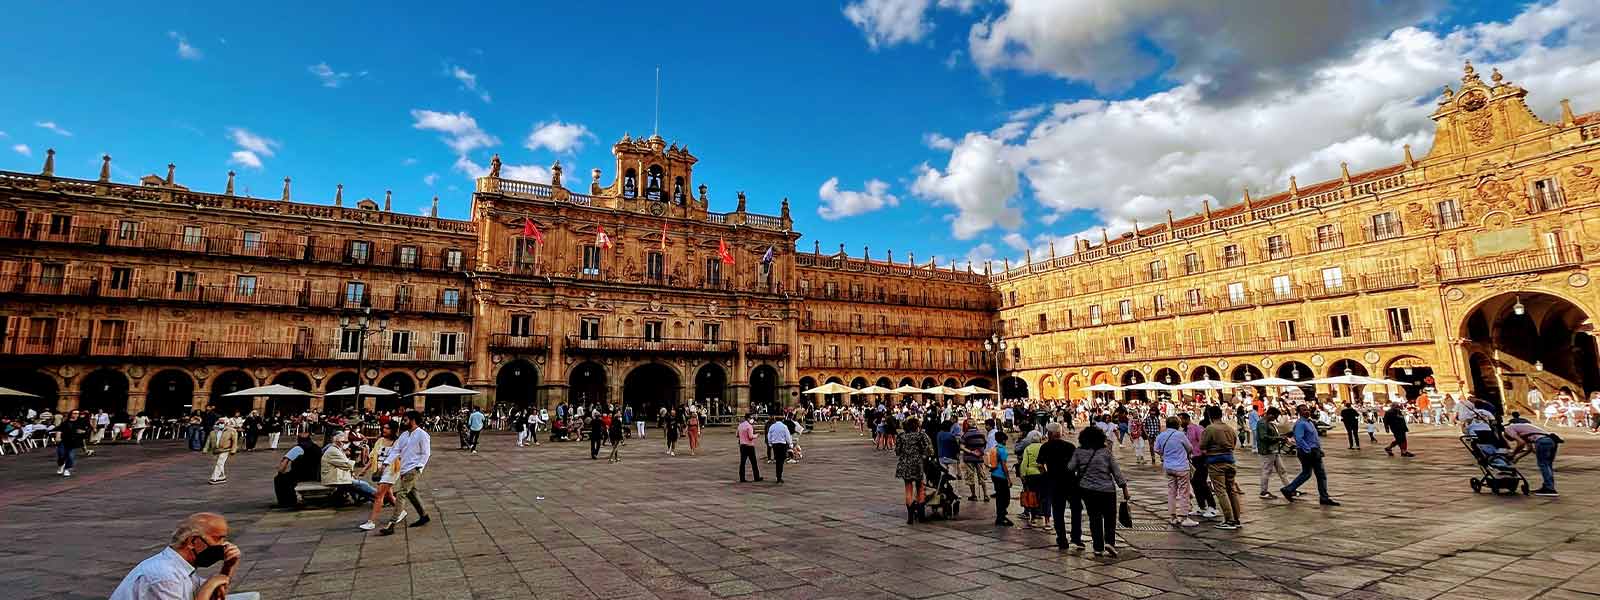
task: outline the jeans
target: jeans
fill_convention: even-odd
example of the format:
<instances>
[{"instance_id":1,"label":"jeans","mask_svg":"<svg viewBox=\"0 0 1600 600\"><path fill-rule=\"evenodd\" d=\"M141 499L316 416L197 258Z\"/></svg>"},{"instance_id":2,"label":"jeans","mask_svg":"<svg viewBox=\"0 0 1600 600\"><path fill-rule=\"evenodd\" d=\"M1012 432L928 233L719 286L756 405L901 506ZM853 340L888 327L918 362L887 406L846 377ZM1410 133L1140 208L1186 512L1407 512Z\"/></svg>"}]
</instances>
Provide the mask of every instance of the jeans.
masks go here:
<instances>
[{"instance_id":1,"label":"jeans","mask_svg":"<svg viewBox=\"0 0 1600 600\"><path fill-rule=\"evenodd\" d=\"M1225 522L1232 523L1239 523L1241 515L1240 496L1236 478L1237 471L1234 463L1219 462L1208 465L1208 476L1215 495L1215 500L1221 510Z\"/></svg>"},{"instance_id":2,"label":"jeans","mask_svg":"<svg viewBox=\"0 0 1600 600\"><path fill-rule=\"evenodd\" d=\"M780 483L783 481L783 473L784 465L788 458L789 444L775 443L770 445L771 452L773 457L776 473L776 481Z\"/></svg>"},{"instance_id":3,"label":"jeans","mask_svg":"<svg viewBox=\"0 0 1600 600\"><path fill-rule=\"evenodd\" d=\"M479 439L481 432L480 430L469 431L467 443L471 450L476 451L478 447Z\"/></svg>"},{"instance_id":4,"label":"jeans","mask_svg":"<svg viewBox=\"0 0 1600 600\"><path fill-rule=\"evenodd\" d=\"M349 487L349 491L363 501L372 501L376 494L376 489L367 481L360 479L354 479Z\"/></svg>"},{"instance_id":5,"label":"jeans","mask_svg":"<svg viewBox=\"0 0 1600 600\"><path fill-rule=\"evenodd\" d=\"M757 480L761 479L758 465L759 465L753 445L746 445L742 444L739 446L740 452L739 481L746 481L745 474L745 463L748 461L750 465L752 477Z\"/></svg>"},{"instance_id":6,"label":"jeans","mask_svg":"<svg viewBox=\"0 0 1600 600\"><path fill-rule=\"evenodd\" d=\"M598 435L590 436L590 445L591 459L597 459L602 443L602 436Z\"/></svg>"},{"instance_id":7,"label":"jeans","mask_svg":"<svg viewBox=\"0 0 1600 600\"><path fill-rule=\"evenodd\" d=\"M1054 523L1056 538L1058 545L1065 543L1067 539L1065 518L1068 504L1071 508L1071 542L1075 544L1081 544L1083 504L1079 492L1065 486L1055 486L1050 496L1050 510Z\"/></svg>"},{"instance_id":8,"label":"jeans","mask_svg":"<svg viewBox=\"0 0 1600 600\"><path fill-rule=\"evenodd\" d=\"M1272 475L1276 474L1281 486L1287 486L1289 482L1280 453L1274 452L1267 455L1262 455L1260 471L1260 494L1269 494L1269 481Z\"/></svg>"},{"instance_id":9,"label":"jeans","mask_svg":"<svg viewBox=\"0 0 1600 600\"><path fill-rule=\"evenodd\" d=\"M1082 490L1083 502L1088 514L1093 547L1094 551L1101 551L1107 546L1115 547L1115 532L1117 512L1116 492L1108 492L1089 490Z\"/></svg>"},{"instance_id":10,"label":"jeans","mask_svg":"<svg viewBox=\"0 0 1600 600\"><path fill-rule=\"evenodd\" d=\"M57 462L59 467L69 470L75 466L74 453L76 449L66 444L58 444L56 448Z\"/></svg>"},{"instance_id":11,"label":"jeans","mask_svg":"<svg viewBox=\"0 0 1600 600\"><path fill-rule=\"evenodd\" d=\"M1558 445L1554 438L1547 435L1541 437L1534 442L1535 455L1542 480L1541 489L1550 490L1555 490L1555 479L1553 465L1557 452Z\"/></svg>"},{"instance_id":12,"label":"jeans","mask_svg":"<svg viewBox=\"0 0 1600 600\"><path fill-rule=\"evenodd\" d=\"M1346 427L1348 444L1350 448L1360 449L1360 440L1359 431L1353 427Z\"/></svg>"},{"instance_id":13,"label":"jeans","mask_svg":"<svg viewBox=\"0 0 1600 600\"><path fill-rule=\"evenodd\" d=\"M995 523L999 524L1007 520L1007 514L1009 509L1010 491L1010 485L1009 480L1003 477L991 476L992 481L994 488L993 496L995 503Z\"/></svg>"},{"instance_id":14,"label":"jeans","mask_svg":"<svg viewBox=\"0 0 1600 600\"><path fill-rule=\"evenodd\" d=\"M1195 501L1195 509L1202 510L1208 508L1217 509L1217 503L1209 486L1208 471L1208 466L1204 461L1204 456L1200 457L1191 457L1192 470L1190 475Z\"/></svg>"},{"instance_id":15,"label":"jeans","mask_svg":"<svg viewBox=\"0 0 1600 600\"><path fill-rule=\"evenodd\" d=\"M1317 449L1310 451L1299 451L1298 456L1301 466L1301 471L1296 477L1285 489L1291 493L1297 490L1303 483L1314 475L1320 498L1325 500L1330 498L1327 492L1327 479L1323 464L1321 450Z\"/></svg>"}]
</instances>

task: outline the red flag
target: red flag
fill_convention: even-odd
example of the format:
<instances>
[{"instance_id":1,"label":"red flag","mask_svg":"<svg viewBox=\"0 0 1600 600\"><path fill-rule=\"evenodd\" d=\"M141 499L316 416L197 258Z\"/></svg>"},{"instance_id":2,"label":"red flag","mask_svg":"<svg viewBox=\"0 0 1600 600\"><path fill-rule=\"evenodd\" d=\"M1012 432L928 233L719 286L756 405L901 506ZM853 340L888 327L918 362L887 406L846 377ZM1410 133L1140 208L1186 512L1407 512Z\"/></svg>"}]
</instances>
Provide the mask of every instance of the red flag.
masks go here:
<instances>
[{"instance_id":1,"label":"red flag","mask_svg":"<svg viewBox=\"0 0 1600 600\"><path fill-rule=\"evenodd\" d=\"M724 264L733 265L735 261L724 240L719 240L718 256Z\"/></svg>"},{"instance_id":2,"label":"red flag","mask_svg":"<svg viewBox=\"0 0 1600 600\"><path fill-rule=\"evenodd\" d=\"M525 217L525 221L522 234L525 238L532 238L536 243L541 244L543 243L541 231L536 226L530 219Z\"/></svg>"},{"instance_id":3,"label":"red flag","mask_svg":"<svg viewBox=\"0 0 1600 600\"><path fill-rule=\"evenodd\" d=\"M662 220L661 231L660 250L665 251L666 247L667 225L666 221Z\"/></svg>"},{"instance_id":4,"label":"red flag","mask_svg":"<svg viewBox=\"0 0 1600 600\"><path fill-rule=\"evenodd\" d=\"M597 225L597 231L595 243L596 246L608 249L612 247L612 243L602 226Z\"/></svg>"}]
</instances>

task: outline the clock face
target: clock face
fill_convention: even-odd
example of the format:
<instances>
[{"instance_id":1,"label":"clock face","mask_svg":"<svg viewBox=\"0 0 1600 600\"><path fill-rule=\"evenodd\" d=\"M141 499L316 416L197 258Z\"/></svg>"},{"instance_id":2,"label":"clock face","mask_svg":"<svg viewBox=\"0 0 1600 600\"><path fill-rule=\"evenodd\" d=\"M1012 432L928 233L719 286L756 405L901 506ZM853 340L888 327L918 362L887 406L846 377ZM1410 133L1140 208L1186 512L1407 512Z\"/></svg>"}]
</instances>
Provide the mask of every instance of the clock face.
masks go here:
<instances>
[{"instance_id":1,"label":"clock face","mask_svg":"<svg viewBox=\"0 0 1600 600\"><path fill-rule=\"evenodd\" d=\"M1467 111L1471 112L1479 110L1486 106L1487 100L1484 94L1480 91L1474 91L1464 95L1460 102L1462 108Z\"/></svg>"}]
</instances>

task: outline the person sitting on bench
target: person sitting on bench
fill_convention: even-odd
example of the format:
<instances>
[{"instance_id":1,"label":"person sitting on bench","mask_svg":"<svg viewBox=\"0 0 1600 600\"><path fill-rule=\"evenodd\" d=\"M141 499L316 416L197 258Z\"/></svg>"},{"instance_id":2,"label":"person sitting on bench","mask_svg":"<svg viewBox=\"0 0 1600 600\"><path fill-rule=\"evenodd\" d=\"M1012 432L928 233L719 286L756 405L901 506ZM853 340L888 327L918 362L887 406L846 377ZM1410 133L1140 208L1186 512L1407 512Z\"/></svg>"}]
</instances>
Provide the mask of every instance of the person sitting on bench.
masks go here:
<instances>
[{"instance_id":1,"label":"person sitting on bench","mask_svg":"<svg viewBox=\"0 0 1600 600\"><path fill-rule=\"evenodd\" d=\"M320 483L331 486L348 493L363 502L371 501L376 493L376 489L366 481L354 478L352 472L356 463L346 455L346 451L350 446L348 434L342 430L333 435L331 444L324 449L320 461Z\"/></svg>"},{"instance_id":2,"label":"person sitting on bench","mask_svg":"<svg viewBox=\"0 0 1600 600\"><path fill-rule=\"evenodd\" d=\"M295 488L296 484L306 481L318 481L320 477L319 469L322 450L311 438L312 432L308 428L299 431L296 445L287 452L281 460L273 482L279 508L295 508L299 506L299 500Z\"/></svg>"}]
</instances>

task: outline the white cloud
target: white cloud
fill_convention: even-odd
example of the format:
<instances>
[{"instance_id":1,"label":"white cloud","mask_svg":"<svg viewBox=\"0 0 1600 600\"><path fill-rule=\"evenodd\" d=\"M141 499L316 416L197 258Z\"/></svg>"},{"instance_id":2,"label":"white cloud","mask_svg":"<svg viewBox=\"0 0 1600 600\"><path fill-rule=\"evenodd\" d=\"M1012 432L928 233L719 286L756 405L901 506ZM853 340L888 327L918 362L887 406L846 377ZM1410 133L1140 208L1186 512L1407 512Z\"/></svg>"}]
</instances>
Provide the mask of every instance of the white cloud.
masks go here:
<instances>
[{"instance_id":1,"label":"white cloud","mask_svg":"<svg viewBox=\"0 0 1600 600\"><path fill-rule=\"evenodd\" d=\"M585 125L574 123L564 123L560 121L538 122L525 141L525 147L530 150L538 150L542 148L546 148L553 152L562 153L572 152L581 149L585 139L594 139L595 137Z\"/></svg>"},{"instance_id":2,"label":"white cloud","mask_svg":"<svg viewBox=\"0 0 1600 600\"><path fill-rule=\"evenodd\" d=\"M24 156L31 156L31 148L26 144L22 144L20 143L12 146L12 150Z\"/></svg>"},{"instance_id":3,"label":"white cloud","mask_svg":"<svg viewBox=\"0 0 1600 600\"><path fill-rule=\"evenodd\" d=\"M243 128L233 127L228 130L229 138L238 146L253 153L270 157L275 155L275 150L282 145L278 142L264 137Z\"/></svg>"},{"instance_id":4,"label":"white cloud","mask_svg":"<svg viewBox=\"0 0 1600 600\"><path fill-rule=\"evenodd\" d=\"M501 173L501 178L511 180L541 183L548 183L551 179L551 172L546 168L539 165L520 165L502 164ZM472 179L488 176L489 167L480 164L463 155L458 156L452 167ZM454 185L446 188L454 192Z\"/></svg>"},{"instance_id":5,"label":"white cloud","mask_svg":"<svg viewBox=\"0 0 1600 600\"><path fill-rule=\"evenodd\" d=\"M955 10L962 14L970 13L976 6L985 0L938 0L937 6L942 9L950 9Z\"/></svg>"},{"instance_id":6,"label":"white cloud","mask_svg":"<svg viewBox=\"0 0 1600 600\"><path fill-rule=\"evenodd\" d=\"M477 95L480 99L486 103L490 103L492 100L490 93L479 87L476 75L459 66L453 65L447 65L445 69L445 74L453 78L459 82L463 89Z\"/></svg>"},{"instance_id":7,"label":"white cloud","mask_svg":"<svg viewBox=\"0 0 1600 600\"><path fill-rule=\"evenodd\" d=\"M1021 251L1028 247L1028 241L1020 233L1012 232L1005 235L1002 240L1005 244L1015 250Z\"/></svg>"},{"instance_id":8,"label":"white cloud","mask_svg":"<svg viewBox=\"0 0 1600 600\"><path fill-rule=\"evenodd\" d=\"M407 166L412 166L418 164L418 159L411 157L407 157L401 161L402 165Z\"/></svg>"},{"instance_id":9,"label":"white cloud","mask_svg":"<svg viewBox=\"0 0 1600 600\"><path fill-rule=\"evenodd\" d=\"M53 132L65 137L69 137L73 136L73 133L62 128L52 121L42 121L36 122L36 126Z\"/></svg>"},{"instance_id":10,"label":"white cloud","mask_svg":"<svg viewBox=\"0 0 1600 600\"><path fill-rule=\"evenodd\" d=\"M429 173L423 177L423 182L428 186L433 186L438 179L438 175L435 173Z\"/></svg>"},{"instance_id":11,"label":"white cloud","mask_svg":"<svg viewBox=\"0 0 1600 600\"><path fill-rule=\"evenodd\" d=\"M229 163L238 165L249 168L258 170L262 168L263 164L259 156L254 152L247 150L238 150L231 153Z\"/></svg>"},{"instance_id":12,"label":"white cloud","mask_svg":"<svg viewBox=\"0 0 1600 600\"><path fill-rule=\"evenodd\" d=\"M931 149L940 150L953 150L957 142L941 134L934 132L923 133L922 141L924 145Z\"/></svg>"},{"instance_id":13,"label":"white cloud","mask_svg":"<svg viewBox=\"0 0 1600 600\"><path fill-rule=\"evenodd\" d=\"M893 46L901 43L920 42L934 27L926 16L931 0L858 0L844 7L843 14L848 20L865 34L870 47L876 49L882 46Z\"/></svg>"},{"instance_id":14,"label":"white cloud","mask_svg":"<svg viewBox=\"0 0 1600 600\"><path fill-rule=\"evenodd\" d=\"M0 138L8 137L8 134L4 131L0 131Z\"/></svg>"},{"instance_id":15,"label":"white cloud","mask_svg":"<svg viewBox=\"0 0 1600 600\"><path fill-rule=\"evenodd\" d=\"M464 155L476 149L494 146L499 144L498 138L488 134L479 127L475 119L465 112L451 113L419 109L409 111L414 120L412 128L439 132L445 135L442 139L457 155Z\"/></svg>"},{"instance_id":16,"label":"white cloud","mask_svg":"<svg viewBox=\"0 0 1600 600\"><path fill-rule=\"evenodd\" d=\"M897 206L900 201L897 197L888 193L888 183L874 179L867 181L864 191L839 190L839 181L836 176L824 182L819 189L819 198L821 202L818 207L818 213L824 220L836 220L875 211L888 206Z\"/></svg>"},{"instance_id":17,"label":"white cloud","mask_svg":"<svg viewBox=\"0 0 1600 600\"><path fill-rule=\"evenodd\" d=\"M1118 90L1155 73L1178 82L1200 84L1208 97L1234 98L1262 90L1277 89L1393 28L1418 22L1439 4L1433 0L1352 0L1345 2L1244 2L1237 0L1092 0L1065 2L1058 0L1011 0L1001 14L984 18L969 29L968 49L974 63L984 71L1007 68L1090 82L1103 90Z\"/></svg>"},{"instance_id":18,"label":"white cloud","mask_svg":"<svg viewBox=\"0 0 1600 600\"><path fill-rule=\"evenodd\" d=\"M203 56L202 51L188 42L185 36L175 31L167 31L168 37L177 43L177 53L180 58L187 60L200 60Z\"/></svg>"},{"instance_id":19,"label":"white cloud","mask_svg":"<svg viewBox=\"0 0 1600 600\"><path fill-rule=\"evenodd\" d=\"M308 72L315 76L321 83L322 87L333 88L338 88L347 79L351 77L351 73L337 71L329 66L326 62L320 62L317 64L307 67Z\"/></svg>"},{"instance_id":20,"label":"white cloud","mask_svg":"<svg viewBox=\"0 0 1600 600\"><path fill-rule=\"evenodd\" d=\"M1146 96L1109 101L1078 100L1018 110L999 129L971 132L951 149L950 166L942 171L924 166L912 189L915 194L957 208L953 231L963 240L991 227L1012 228L1020 219L1006 204L1016 193L1019 173L1032 198L1051 220L1081 210L1124 231L1135 220L1145 225L1163 222L1170 208L1179 218L1199 211L1203 200L1210 199L1214 208L1239 201L1247 185L1257 197L1287 189L1289 175L1296 175L1302 186L1339 177L1339 163L1347 160L1353 173L1399 163L1406 143L1420 160L1432 144L1434 99L1444 84L1459 85L1462 57L1472 58L1486 78L1491 65L1529 91L1528 105L1549 121L1559 117L1559 99L1571 98L1577 112L1600 108L1600 21L1582 17L1600 7L1595 0L1572 0L1533 5L1508 22L1472 25L1443 34L1406 26L1371 40L1275 89L1217 103L1208 82L1192 81ZM1007 142L1004 135L1018 132L1025 133Z\"/></svg>"},{"instance_id":21,"label":"white cloud","mask_svg":"<svg viewBox=\"0 0 1600 600\"><path fill-rule=\"evenodd\" d=\"M1004 142L975 131L969 134L954 147L946 168L942 171L925 164L919 167L919 175L912 186L913 193L941 205L953 206L958 210L952 221L952 235L958 239L970 239L982 231L997 226L1007 229L1014 229L1021 225L1021 211L1009 203L1020 190L1018 170L1007 155L1011 153Z\"/></svg>"}]
</instances>

